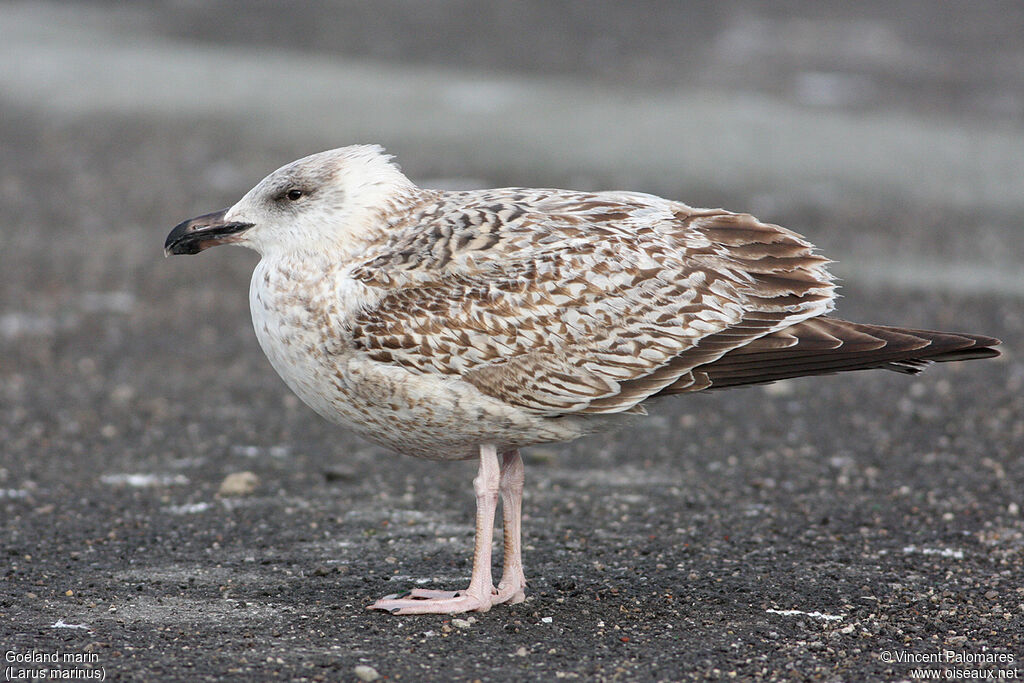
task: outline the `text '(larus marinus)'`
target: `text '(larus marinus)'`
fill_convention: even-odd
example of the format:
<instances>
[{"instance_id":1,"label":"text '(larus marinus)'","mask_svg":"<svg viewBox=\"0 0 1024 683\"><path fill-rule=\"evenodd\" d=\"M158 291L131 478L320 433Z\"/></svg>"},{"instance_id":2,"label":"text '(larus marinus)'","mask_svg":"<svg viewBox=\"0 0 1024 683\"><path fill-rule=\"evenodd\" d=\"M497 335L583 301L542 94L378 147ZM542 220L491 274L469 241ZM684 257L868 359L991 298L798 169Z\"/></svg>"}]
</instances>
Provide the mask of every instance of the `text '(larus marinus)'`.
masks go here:
<instances>
[{"instance_id":1,"label":"text '(larus marinus)'","mask_svg":"<svg viewBox=\"0 0 1024 683\"><path fill-rule=\"evenodd\" d=\"M166 254L194 254L221 243L241 244L262 254L249 286L251 314L259 344L286 384L317 413L399 453L438 460L479 458L474 564L469 588L455 592L419 589L383 598L369 607L401 614L486 611L495 604L524 601L526 583L521 561L520 518L524 473L520 447L568 440L615 427L646 412L645 404L657 397L875 367L914 375L931 363L998 356L996 338L853 323L830 317L837 290L824 258L800 235L745 214L699 209L648 194L512 188L468 191L438 191L416 187L378 146L351 146L305 157L271 173L231 208L180 223L166 238ZM491 559L494 518L499 497L503 505L504 569L497 587L492 584Z\"/></svg>"}]
</instances>

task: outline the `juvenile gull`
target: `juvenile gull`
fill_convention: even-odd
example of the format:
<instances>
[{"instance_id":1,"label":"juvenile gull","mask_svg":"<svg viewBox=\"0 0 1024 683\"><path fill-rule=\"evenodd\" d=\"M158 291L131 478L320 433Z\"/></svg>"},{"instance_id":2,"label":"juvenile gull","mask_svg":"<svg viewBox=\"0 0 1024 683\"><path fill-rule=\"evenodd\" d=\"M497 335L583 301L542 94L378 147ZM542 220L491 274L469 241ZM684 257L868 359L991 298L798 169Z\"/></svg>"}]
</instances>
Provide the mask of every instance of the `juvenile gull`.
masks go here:
<instances>
[{"instance_id":1,"label":"juvenile gull","mask_svg":"<svg viewBox=\"0 0 1024 683\"><path fill-rule=\"evenodd\" d=\"M306 157L273 172L230 208L181 223L166 237L167 254L194 254L218 244L238 243L262 254L250 285L250 306L258 342L285 383L317 413L398 452L438 460L479 458L474 564L469 589L453 592L418 589L379 600L369 607L404 614L485 611L495 604L522 602L526 583L520 557L520 517L523 475L520 447L568 440L620 425L655 397L874 367L915 374L932 362L993 357L998 340L989 337L858 324L829 317L837 293L825 259L800 235L745 214L699 209L648 194L515 188L454 192L421 189L408 180L379 146L351 146ZM492 534L499 495L504 523L504 570L496 589L491 578Z\"/></svg>"}]
</instances>

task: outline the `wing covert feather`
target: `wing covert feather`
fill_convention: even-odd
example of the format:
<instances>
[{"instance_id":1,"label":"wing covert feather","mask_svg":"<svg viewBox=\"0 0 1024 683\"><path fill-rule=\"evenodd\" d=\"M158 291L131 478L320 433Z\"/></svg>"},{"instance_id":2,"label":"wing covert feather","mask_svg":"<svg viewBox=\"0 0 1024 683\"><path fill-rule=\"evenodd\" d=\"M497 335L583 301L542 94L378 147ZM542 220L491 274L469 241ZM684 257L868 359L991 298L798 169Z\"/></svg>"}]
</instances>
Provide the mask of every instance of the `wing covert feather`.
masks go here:
<instances>
[{"instance_id":1,"label":"wing covert feather","mask_svg":"<svg viewBox=\"0 0 1024 683\"><path fill-rule=\"evenodd\" d=\"M353 343L377 362L397 364L416 372L459 377L499 400L542 414L621 412L681 380L698 389L707 379L689 371L747 343L831 308L834 286L823 259L799 235L742 214L699 210L648 195L510 189L460 193L433 193L392 228L392 238L355 269L352 276L382 293L376 305L361 312L352 323Z\"/></svg>"}]
</instances>

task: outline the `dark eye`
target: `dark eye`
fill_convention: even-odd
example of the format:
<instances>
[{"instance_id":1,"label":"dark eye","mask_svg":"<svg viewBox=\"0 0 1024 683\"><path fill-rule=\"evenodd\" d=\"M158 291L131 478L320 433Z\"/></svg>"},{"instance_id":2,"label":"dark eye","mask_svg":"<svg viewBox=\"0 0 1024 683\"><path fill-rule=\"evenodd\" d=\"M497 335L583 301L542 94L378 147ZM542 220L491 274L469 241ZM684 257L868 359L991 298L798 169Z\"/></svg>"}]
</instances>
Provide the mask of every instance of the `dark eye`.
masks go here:
<instances>
[{"instance_id":1,"label":"dark eye","mask_svg":"<svg viewBox=\"0 0 1024 683\"><path fill-rule=\"evenodd\" d=\"M302 197L304 193L298 189L290 189L285 195L288 200L292 201L296 201Z\"/></svg>"}]
</instances>

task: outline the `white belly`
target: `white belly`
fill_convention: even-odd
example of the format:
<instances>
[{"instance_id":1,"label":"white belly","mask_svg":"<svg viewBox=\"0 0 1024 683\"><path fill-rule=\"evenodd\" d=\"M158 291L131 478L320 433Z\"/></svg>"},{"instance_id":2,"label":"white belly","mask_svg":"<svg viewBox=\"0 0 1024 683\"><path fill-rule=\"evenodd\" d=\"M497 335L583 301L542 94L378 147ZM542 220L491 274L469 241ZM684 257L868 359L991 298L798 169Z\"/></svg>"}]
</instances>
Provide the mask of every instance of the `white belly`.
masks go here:
<instances>
[{"instance_id":1,"label":"white belly","mask_svg":"<svg viewBox=\"0 0 1024 683\"><path fill-rule=\"evenodd\" d=\"M539 443L572 440L599 427L599 420L585 417L544 418L519 409L482 394L475 387L459 379L411 372L404 368L374 361L350 345L345 323L373 294L367 287L338 273L321 273L315 281L299 282L293 269L272 268L262 261L254 272L250 290L250 306L257 339L275 370L296 395L324 418L348 427L363 437L406 454L435 459L462 459L476 457L480 443L493 443L504 449Z\"/></svg>"}]
</instances>

